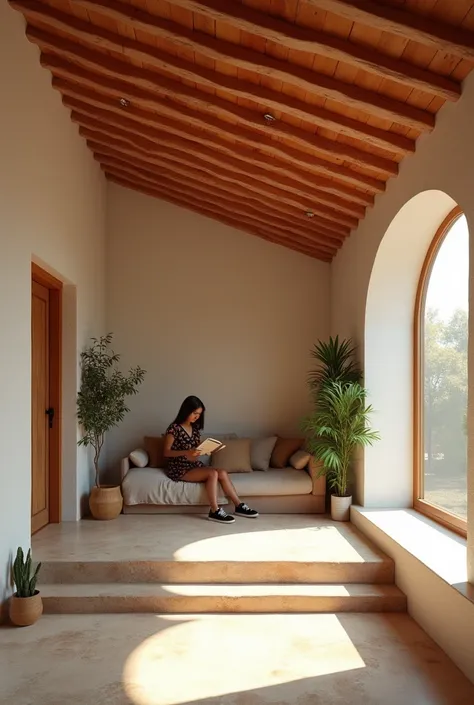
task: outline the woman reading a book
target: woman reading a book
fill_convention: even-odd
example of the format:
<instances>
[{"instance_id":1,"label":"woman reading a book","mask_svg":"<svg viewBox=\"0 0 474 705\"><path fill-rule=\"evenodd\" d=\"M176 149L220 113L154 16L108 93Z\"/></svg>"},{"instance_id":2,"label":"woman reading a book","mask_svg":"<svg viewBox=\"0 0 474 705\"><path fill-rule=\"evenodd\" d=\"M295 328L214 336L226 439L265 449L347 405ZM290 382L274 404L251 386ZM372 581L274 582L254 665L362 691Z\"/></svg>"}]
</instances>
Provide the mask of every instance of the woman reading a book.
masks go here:
<instances>
[{"instance_id":1,"label":"woman reading a book","mask_svg":"<svg viewBox=\"0 0 474 705\"><path fill-rule=\"evenodd\" d=\"M210 504L209 519L221 523L232 523L236 520L217 505L217 487L219 482L226 496L235 504L235 515L251 518L258 517L258 512L249 508L246 504L242 503L226 471L205 466L198 458L203 452L197 449L200 444L200 432L204 426L205 406L196 396L189 396L183 401L175 421L167 428L164 446L164 455L168 460L167 475L172 481L197 482L205 483Z\"/></svg>"}]
</instances>

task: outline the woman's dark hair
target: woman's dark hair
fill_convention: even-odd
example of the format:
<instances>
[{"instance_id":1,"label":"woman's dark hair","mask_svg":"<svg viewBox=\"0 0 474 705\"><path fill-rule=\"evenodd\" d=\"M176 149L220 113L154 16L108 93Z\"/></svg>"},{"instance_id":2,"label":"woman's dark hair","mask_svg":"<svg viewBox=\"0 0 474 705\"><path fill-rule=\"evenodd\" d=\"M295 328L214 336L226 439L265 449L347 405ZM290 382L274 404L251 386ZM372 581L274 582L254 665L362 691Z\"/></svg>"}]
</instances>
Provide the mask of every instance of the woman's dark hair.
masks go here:
<instances>
[{"instance_id":1,"label":"woman's dark hair","mask_svg":"<svg viewBox=\"0 0 474 705\"><path fill-rule=\"evenodd\" d=\"M202 401L197 396L188 396L182 403L176 418L174 421L175 424L181 424L185 422L191 414L199 408L202 408L202 413L200 417L193 425L196 426L199 430L203 430L204 426L205 411L205 407Z\"/></svg>"}]
</instances>

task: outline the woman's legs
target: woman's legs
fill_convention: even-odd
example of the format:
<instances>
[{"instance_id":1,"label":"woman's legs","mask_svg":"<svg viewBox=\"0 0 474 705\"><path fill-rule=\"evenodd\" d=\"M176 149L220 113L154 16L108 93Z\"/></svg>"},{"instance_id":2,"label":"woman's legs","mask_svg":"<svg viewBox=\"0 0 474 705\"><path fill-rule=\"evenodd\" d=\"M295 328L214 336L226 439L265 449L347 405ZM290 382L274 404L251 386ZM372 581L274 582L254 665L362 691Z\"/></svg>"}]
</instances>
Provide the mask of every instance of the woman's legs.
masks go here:
<instances>
[{"instance_id":1,"label":"woman's legs","mask_svg":"<svg viewBox=\"0 0 474 705\"><path fill-rule=\"evenodd\" d=\"M197 468L189 470L182 478L182 481L189 482L206 482L206 488L212 511L216 511L218 507L217 500L217 482L219 481L226 496L237 506L240 504L240 500L232 483L226 471L212 468Z\"/></svg>"},{"instance_id":2,"label":"woman's legs","mask_svg":"<svg viewBox=\"0 0 474 705\"><path fill-rule=\"evenodd\" d=\"M241 501L228 475L227 471L219 469L209 468L196 468L187 471L181 479L185 482L205 482L212 513L215 513L219 509L217 501L217 484L219 481L225 494L234 504L238 515L253 518L258 517L258 512L241 503Z\"/></svg>"},{"instance_id":3,"label":"woman's legs","mask_svg":"<svg viewBox=\"0 0 474 705\"><path fill-rule=\"evenodd\" d=\"M204 482L206 486L206 490L212 512L216 512L218 508L217 498L217 494L218 472L212 468L196 468L187 471L181 480L185 482Z\"/></svg>"},{"instance_id":4,"label":"woman's legs","mask_svg":"<svg viewBox=\"0 0 474 705\"><path fill-rule=\"evenodd\" d=\"M225 495L233 502L236 507L241 503L241 501L228 475L227 471L223 470L217 469L218 480L221 485Z\"/></svg>"},{"instance_id":5,"label":"woman's legs","mask_svg":"<svg viewBox=\"0 0 474 705\"><path fill-rule=\"evenodd\" d=\"M226 495L235 505L235 515L242 516L249 518L255 518L259 516L258 511L252 509L242 502L237 493L234 486L229 477L227 471L219 469L217 471L218 475L218 479Z\"/></svg>"}]
</instances>

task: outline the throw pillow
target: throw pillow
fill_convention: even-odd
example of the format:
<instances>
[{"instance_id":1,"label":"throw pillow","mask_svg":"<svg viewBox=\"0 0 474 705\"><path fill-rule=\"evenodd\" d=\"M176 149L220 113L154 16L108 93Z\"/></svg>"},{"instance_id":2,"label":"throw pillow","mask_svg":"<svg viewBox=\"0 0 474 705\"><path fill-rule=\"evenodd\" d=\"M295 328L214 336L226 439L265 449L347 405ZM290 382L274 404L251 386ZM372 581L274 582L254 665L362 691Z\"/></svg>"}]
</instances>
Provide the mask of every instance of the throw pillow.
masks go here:
<instances>
[{"instance_id":1,"label":"throw pillow","mask_svg":"<svg viewBox=\"0 0 474 705\"><path fill-rule=\"evenodd\" d=\"M136 449L129 454L129 459L135 467L142 468L147 466L149 459L148 454L145 450L141 449Z\"/></svg>"},{"instance_id":2,"label":"throw pillow","mask_svg":"<svg viewBox=\"0 0 474 705\"><path fill-rule=\"evenodd\" d=\"M206 434L201 435L201 443L208 438L212 438L220 441L224 443L229 439L234 439L238 437L235 433L223 434L217 434L212 433ZM203 463L206 467L211 465L211 455L199 456L199 461Z\"/></svg>"},{"instance_id":3,"label":"throw pillow","mask_svg":"<svg viewBox=\"0 0 474 705\"><path fill-rule=\"evenodd\" d=\"M165 465L165 459L163 455L165 437L144 437L144 447L149 457L149 467L156 468L163 468Z\"/></svg>"},{"instance_id":4,"label":"throw pillow","mask_svg":"<svg viewBox=\"0 0 474 705\"><path fill-rule=\"evenodd\" d=\"M224 441L226 447L212 454L211 459L211 466L217 468L225 470L229 472L242 473L252 472L250 453L250 439L232 439Z\"/></svg>"},{"instance_id":5,"label":"throw pillow","mask_svg":"<svg viewBox=\"0 0 474 705\"><path fill-rule=\"evenodd\" d=\"M291 466L297 470L301 470L305 468L308 464L311 457L311 454L306 451L301 449L297 451L290 457L289 461Z\"/></svg>"},{"instance_id":6,"label":"throw pillow","mask_svg":"<svg viewBox=\"0 0 474 705\"><path fill-rule=\"evenodd\" d=\"M271 456L270 462L270 466L274 468L283 468L287 467L291 456L298 450L300 449L304 442L304 439L300 438L284 438L278 437L278 438Z\"/></svg>"},{"instance_id":7,"label":"throw pillow","mask_svg":"<svg viewBox=\"0 0 474 705\"><path fill-rule=\"evenodd\" d=\"M272 436L267 438L259 438L251 440L251 465L253 470L262 471L268 471L271 456L277 440L277 436Z\"/></svg>"}]
</instances>

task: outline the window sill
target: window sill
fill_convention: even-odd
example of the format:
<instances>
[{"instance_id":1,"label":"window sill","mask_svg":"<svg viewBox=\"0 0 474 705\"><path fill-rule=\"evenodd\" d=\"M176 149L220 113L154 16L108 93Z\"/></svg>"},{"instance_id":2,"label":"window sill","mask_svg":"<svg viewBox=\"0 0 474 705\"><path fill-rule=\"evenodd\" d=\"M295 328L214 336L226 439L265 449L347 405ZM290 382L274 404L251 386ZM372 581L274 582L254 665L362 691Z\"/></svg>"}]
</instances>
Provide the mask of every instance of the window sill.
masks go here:
<instances>
[{"instance_id":1,"label":"window sill","mask_svg":"<svg viewBox=\"0 0 474 705\"><path fill-rule=\"evenodd\" d=\"M386 509L366 508L359 506L353 506L351 510L351 519L363 530L363 523L368 522L384 533L462 595L474 603L474 585L467 582L467 540L452 531L443 527L413 509Z\"/></svg>"}]
</instances>

